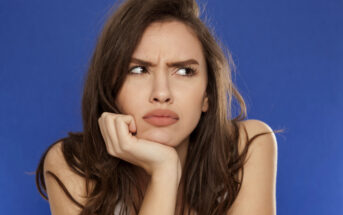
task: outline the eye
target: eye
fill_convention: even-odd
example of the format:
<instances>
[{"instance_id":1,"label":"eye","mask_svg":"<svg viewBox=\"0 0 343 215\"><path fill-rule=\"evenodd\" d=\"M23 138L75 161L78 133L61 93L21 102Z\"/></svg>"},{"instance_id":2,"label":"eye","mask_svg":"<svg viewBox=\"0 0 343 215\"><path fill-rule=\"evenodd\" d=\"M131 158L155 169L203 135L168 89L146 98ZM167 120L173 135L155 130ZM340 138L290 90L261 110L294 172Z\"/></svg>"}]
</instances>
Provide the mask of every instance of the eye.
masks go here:
<instances>
[{"instance_id":1,"label":"eye","mask_svg":"<svg viewBox=\"0 0 343 215\"><path fill-rule=\"evenodd\" d=\"M196 69L191 67L181 67L183 68L178 68L178 71L182 71L182 75L183 74L182 76L192 76L195 75L196 71Z\"/></svg>"},{"instance_id":2,"label":"eye","mask_svg":"<svg viewBox=\"0 0 343 215\"><path fill-rule=\"evenodd\" d=\"M132 74L136 74L145 73L147 71L145 67L141 66L135 66L131 68L130 68L128 73Z\"/></svg>"},{"instance_id":3,"label":"eye","mask_svg":"<svg viewBox=\"0 0 343 215\"><path fill-rule=\"evenodd\" d=\"M181 74L182 72L181 76L185 76L189 77L195 75L197 71L196 70L195 68L189 67L181 67L176 71L182 71ZM143 74L147 72L146 68L143 66L135 66L131 68L130 68L128 73L131 74Z\"/></svg>"}]
</instances>

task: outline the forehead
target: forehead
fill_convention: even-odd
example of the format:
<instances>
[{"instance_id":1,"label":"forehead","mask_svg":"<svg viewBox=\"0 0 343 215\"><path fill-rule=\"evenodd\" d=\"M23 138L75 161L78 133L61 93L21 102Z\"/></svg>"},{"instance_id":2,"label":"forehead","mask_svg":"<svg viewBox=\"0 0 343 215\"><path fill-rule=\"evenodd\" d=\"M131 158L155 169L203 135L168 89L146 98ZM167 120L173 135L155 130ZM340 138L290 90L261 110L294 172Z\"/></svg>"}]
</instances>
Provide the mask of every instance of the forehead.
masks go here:
<instances>
[{"instance_id":1,"label":"forehead","mask_svg":"<svg viewBox=\"0 0 343 215\"><path fill-rule=\"evenodd\" d=\"M145 30L140 41L137 46L133 54L133 57L138 57L155 61L157 61L161 58L168 59L178 59L180 60L188 58L195 58L202 63L204 62L203 52L201 43L198 38L194 32L190 27L179 21L166 21L164 22L155 22L149 25Z\"/></svg>"}]
</instances>

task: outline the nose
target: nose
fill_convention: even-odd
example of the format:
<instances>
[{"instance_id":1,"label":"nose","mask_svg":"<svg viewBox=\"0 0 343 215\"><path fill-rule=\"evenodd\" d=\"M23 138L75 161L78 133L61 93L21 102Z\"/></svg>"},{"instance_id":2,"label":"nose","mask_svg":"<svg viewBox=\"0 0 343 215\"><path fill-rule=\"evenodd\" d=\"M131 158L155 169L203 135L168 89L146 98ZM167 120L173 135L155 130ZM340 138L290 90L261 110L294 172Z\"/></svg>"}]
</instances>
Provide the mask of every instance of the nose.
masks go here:
<instances>
[{"instance_id":1,"label":"nose","mask_svg":"<svg viewBox=\"0 0 343 215\"><path fill-rule=\"evenodd\" d=\"M173 97L169 86L168 73L169 72L163 71L156 71L156 72L152 80L152 90L151 94L150 99L149 99L151 103L172 103L173 101Z\"/></svg>"}]
</instances>

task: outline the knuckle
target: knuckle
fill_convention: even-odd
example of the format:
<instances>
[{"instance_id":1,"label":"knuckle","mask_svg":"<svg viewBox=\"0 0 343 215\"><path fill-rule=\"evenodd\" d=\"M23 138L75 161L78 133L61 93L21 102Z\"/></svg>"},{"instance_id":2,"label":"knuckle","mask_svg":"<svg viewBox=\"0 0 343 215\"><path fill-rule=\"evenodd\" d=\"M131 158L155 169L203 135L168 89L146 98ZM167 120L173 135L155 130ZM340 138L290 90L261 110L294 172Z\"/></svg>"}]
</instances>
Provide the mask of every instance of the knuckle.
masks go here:
<instances>
[{"instance_id":1,"label":"knuckle","mask_svg":"<svg viewBox=\"0 0 343 215\"><path fill-rule=\"evenodd\" d=\"M112 116L113 114L109 112L103 112L101 115L102 118L108 118Z\"/></svg>"},{"instance_id":2,"label":"knuckle","mask_svg":"<svg viewBox=\"0 0 343 215\"><path fill-rule=\"evenodd\" d=\"M113 123L113 118L109 115L107 115L106 118L104 118L105 123L108 124Z\"/></svg>"},{"instance_id":3,"label":"knuckle","mask_svg":"<svg viewBox=\"0 0 343 215\"><path fill-rule=\"evenodd\" d=\"M101 115L102 119L103 118L107 115L107 112L103 112Z\"/></svg>"},{"instance_id":4,"label":"knuckle","mask_svg":"<svg viewBox=\"0 0 343 215\"><path fill-rule=\"evenodd\" d=\"M121 118L120 120L120 116L116 117L115 116L114 120L116 124L120 122Z\"/></svg>"},{"instance_id":5,"label":"knuckle","mask_svg":"<svg viewBox=\"0 0 343 215\"><path fill-rule=\"evenodd\" d=\"M133 118L133 116L129 115L125 115L124 117L129 120L132 120Z\"/></svg>"}]
</instances>

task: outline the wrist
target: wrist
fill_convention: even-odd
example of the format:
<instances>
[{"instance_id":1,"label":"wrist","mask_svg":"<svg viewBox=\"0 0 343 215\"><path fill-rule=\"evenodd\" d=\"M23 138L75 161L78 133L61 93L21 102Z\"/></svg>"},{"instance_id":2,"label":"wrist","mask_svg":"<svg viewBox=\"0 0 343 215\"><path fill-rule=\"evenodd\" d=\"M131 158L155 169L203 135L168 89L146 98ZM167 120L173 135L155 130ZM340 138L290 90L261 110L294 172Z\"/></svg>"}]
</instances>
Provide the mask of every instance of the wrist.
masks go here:
<instances>
[{"instance_id":1,"label":"wrist","mask_svg":"<svg viewBox=\"0 0 343 215\"><path fill-rule=\"evenodd\" d=\"M181 162L176 161L175 163L167 165L162 166L151 174L151 179L153 183L157 183L166 181L170 183L170 182L175 181L177 185L178 184L179 184L181 177L181 166L179 163Z\"/></svg>"}]
</instances>

